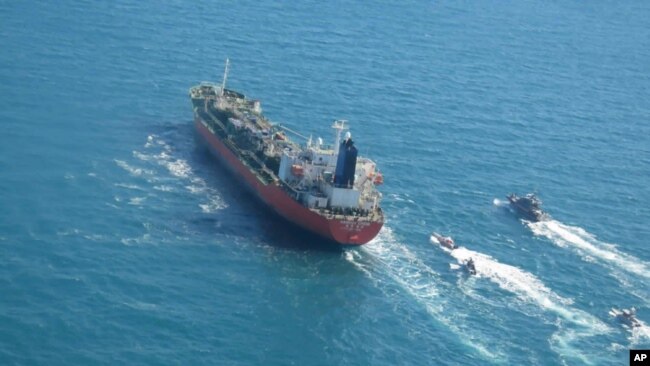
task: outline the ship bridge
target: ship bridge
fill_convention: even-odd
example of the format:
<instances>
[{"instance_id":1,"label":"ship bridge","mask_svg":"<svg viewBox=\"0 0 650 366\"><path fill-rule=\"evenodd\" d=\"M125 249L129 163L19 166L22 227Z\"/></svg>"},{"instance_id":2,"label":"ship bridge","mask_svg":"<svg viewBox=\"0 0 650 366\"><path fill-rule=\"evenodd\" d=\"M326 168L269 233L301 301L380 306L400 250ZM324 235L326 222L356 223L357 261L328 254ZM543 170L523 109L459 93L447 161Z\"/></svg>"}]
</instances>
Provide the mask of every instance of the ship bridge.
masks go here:
<instances>
[{"instance_id":1,"label":"ship bridge","mask_svg":"<svg viewBox=\"0 0 650 366\"><path fill-rule=\"evenodd\" d=\"M366 211L372 211L376 209L381 199L381 193L375 187L379 182L376 178L378 174L375 162L367 158L357 157L355 149L353 154L347 154L350 150L345 148L353 145L350 136L346 137L336 150L329 146L323 144L321 138L314 143L310 139L304 149L283 149L277 176L294 191L297 199L309 207L319 209L342 209Z\"/></svg>"}]
</instances>

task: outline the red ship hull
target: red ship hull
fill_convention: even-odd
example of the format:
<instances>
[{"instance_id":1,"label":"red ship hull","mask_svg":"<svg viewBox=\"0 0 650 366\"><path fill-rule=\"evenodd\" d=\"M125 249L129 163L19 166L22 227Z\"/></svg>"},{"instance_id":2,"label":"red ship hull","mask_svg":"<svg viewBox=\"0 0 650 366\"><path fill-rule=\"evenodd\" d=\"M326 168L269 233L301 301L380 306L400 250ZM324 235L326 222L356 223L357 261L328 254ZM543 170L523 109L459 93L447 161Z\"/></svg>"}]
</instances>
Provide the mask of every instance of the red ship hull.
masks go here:
<instances>
[{"instance_id":1,"label":"red ship hull","mask_svg":"<svg viewBox=\"0 0 650 366\"><path fill-rule=\"evenodd\" d=\"M195 115L195 128L199 136L210 148L211 152L225 164L231 171L253 191L258 198L278 214L287 220L315 234L343 245L361 245L367 243L375 237L383 226L383 222L361 220L355 217L349 216L343 219L332 217L326 217L309 209L293 199L283 190L279 186L272 184L264 184L240 161L236 155L211 133L201 121L200 117Z\"/></svg>"}]
</instances>

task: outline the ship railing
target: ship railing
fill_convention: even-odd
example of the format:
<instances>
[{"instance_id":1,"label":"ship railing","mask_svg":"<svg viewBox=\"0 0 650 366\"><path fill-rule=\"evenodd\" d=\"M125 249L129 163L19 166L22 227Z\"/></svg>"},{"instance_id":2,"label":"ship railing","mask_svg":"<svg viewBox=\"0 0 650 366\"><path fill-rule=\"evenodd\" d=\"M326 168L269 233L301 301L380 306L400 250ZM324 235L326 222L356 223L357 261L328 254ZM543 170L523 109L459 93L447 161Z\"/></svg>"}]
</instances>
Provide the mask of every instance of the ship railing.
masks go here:
<instances>
[{"instance_id":1,"label":"ship railing","mask_svg":"<svg viewBox=\"0 0 650 366\"><path fill-rule=\"evenodd\" d=\"M228 139L226 137L223 142L227 146L233 151L244 157L253 161L259 166L257 167L250 167L258 172L257 176L262 178L262 182L266 184L271 183L277 181L274 173L256 156L254 154L247 151L246 152L242 151ZM212 122L220 128L222 133L219 135L228 133L225 127L213 113L208 110L206 111L211 118ZM213 133L216 131L212 131Z\"/></svg>"},{"instance_id":2,"label":"ship railing","mask_svg":"<svg viewBox=\"0 0 650 366\"><path fill-rule=\"evenodd\" d=\"M331 207L326 208L311 208L311 210L316 212L330 219L344 220L349 221L377 221L382 217L380 208L376 208L369 210L364 213L358 212L355 214L345 213L341 213L335 210Z\"/></svg>"},{"instance_id":3,"label":"ship railing","mask_svg":"<svg viewBox=\"0 0 650 366\"><path fill-rule=\"evenodd\" d=\"M255 162L259 166L253 169L257 169L258 173L263 173L263 178L266 178L266 183L276 182L277 179L272 171L265 166L267 165L254 154L249 151L242 152L243 156L244 155L249 159Z\"/></svg>"},{"instance_id":4,"label":"ship railing","mask_svg":"<svg viewBox=\"0 0 650 366\"><path fill-rule=\"evenodd\" d=\"M366 221L370 222L377 221L382 217L379 214L374 212L364 216L345 215L337 214L332 214L327 212L322 209L311 209L322 215L329 219L332 219L348 221Z\"/></svg>"}]
</instances>

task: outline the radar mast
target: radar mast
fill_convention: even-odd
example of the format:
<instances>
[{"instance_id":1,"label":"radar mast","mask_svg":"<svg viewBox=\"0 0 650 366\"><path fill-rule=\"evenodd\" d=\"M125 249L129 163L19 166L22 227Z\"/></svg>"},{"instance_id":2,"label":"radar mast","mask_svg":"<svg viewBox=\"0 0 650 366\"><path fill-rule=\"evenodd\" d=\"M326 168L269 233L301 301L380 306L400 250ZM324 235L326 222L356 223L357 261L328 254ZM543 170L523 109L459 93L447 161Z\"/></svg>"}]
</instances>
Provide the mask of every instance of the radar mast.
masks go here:
<instances>
[{"instance_id":1,"label":"radar mast","mask_svg":"<svg viewBox=\"0 0 650 366\"><path fill-rule=\"evenodd\" d=\"M224 73L222 82L221 91L221 95L223 95L225 91L225 88L229 70L229 58L226 59L226 60Z\"/></svg>"}]
</instances>

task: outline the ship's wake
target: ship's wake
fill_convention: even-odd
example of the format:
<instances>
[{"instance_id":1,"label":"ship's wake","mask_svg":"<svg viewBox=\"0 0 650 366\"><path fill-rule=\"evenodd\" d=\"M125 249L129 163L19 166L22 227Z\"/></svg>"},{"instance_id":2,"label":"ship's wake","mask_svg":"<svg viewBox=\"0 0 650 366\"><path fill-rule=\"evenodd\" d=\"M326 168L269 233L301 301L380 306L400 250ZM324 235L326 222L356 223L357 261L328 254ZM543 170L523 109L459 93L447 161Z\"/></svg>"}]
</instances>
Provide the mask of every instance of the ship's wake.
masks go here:
<instances>
[{"instance_id":1,"label":"ship's wake","mask_svg":"<svg viewBox=\"0 0 650 366\"><path fill-rule=\"evenodd\" d=\"M630 344L628 348L633 348L631 347L642 345L646 342L650 341L650 327L643 321L637 318L636 317L637 326L632 326L628 324L622 323L622 327L628 330L630 334L629 338ZM619 309L612 308L609 313L612 317L619 321L617 318L621 313Z\"/></svg>"},{"instance_id":2,"label":"ship's wake","mask_svg":"<svg viewBox=\"0 0 650 366\"><path fill-rule=\"evenodd\" d=\"M576 325L587 328L592 328L597 332L606 331L607 326L588 313L572 308L573 301L556 294L535 276L514 266L501 263L490 256L461 247L450 251L451 255L461 264L471 258L474 262L478 277L487 278L503 289L514 294L523 301L531 302L548 311L555 313L563 319Z\"/></svg>"},{"instance_id":3,"label":"ship's wake","mask_svg":"<svg viewBox=\"0 0 650 366\"><path fill-rule=\"evenodd\" d=\"M398 241L390 228L384 226L377 237L358 251L347 251L344 258L361 270L379 286L382 286L382 276L387 275L393 283L397 284L422 306L430 316L457 335L460 341L476 350L483 356L493 360L504 360L506 352L499 349L499 345L494 344L486 345L483 341L490 339L488 334L481 334L470 326L464 323L465 315L461 314L459 308L448 304L448 296L441 296L439 288L441 281L437 272L423 262L406 246Z\"/></svg>"},{"instance_id":4,"label":"ship's wake","mask_svg":"<svg viewBox=\"0 0 650 366\"><path fill-rule=\"evenodd\" d=\"M551 338L551 346L560 356L575 357L588 364L588 355L581 354L580 347L574 344L581 339L608 333L610 328L591 314L572 307L573 301L558 295L532 274L514 266L501 263L488 255L473 251L461 246L452 250L442 248L456 259L460 267L471 258L474 262L476 273L476 277L488 279L499 286L500 288L513 294L524 304L533 304L545 311L555 314L558 318L557 324L559 329ZM432 237L431 241L437 245L436 239ZM562 324L569 324L570 328L565 328ZM512 306L510 301L507 306Z\"/></svg>"},{"instance_id":5,"label":"ship's wake","mask_svg":"<svg viewBox=\"0 0 650 366\"><path fill-rule=\"evenodd\" d=\"M634 256L624 253L618 250L615 245L610 244L600 241L593 235L581 228L564 224L555 220L535 222L525 222L533 233L538 236L542 236L547 238L560 247L568 247L575 250L586 259L593 258L601 262L614 266L618 269L643 278L645 281L650 278L650 272L648 267L644 263Z\"/></svg>"},{"instance_id":6,"label":"ship's wake","mask_svg":"<svg viewBox=\"0 0 650 366\"><path fill-rule=\"evenodd\" d=\"M631 334L629 338L630 342L630 346L647 345L650 340L650 327L643 321L639 320L639 326L631 328Z\"/></svg>"},{"instance_id":7,"label":"ship's wake","mask_svg":"<svg viewBox=\"0 0 650 366\"><path fill-rule=\"evenodd\" d=\"M207 184L205 180L196 174L187 160L177 156L178 152L163 139L156 135L149 135L142 151L133 151L132 156L140 161L140 165L145 164L145 166L137 166L133 163L128 163L122 160L116 160L116 164L128 172L133 176L145 178L152 185L154 190L162 192L175 192L179 190L185 190L202 198L198 206L203 213L209 213L226 208L227 204L222 199L219 193ZM156 174L161 166L169 175Z\"/></svg>"},{"instance_id":8,"label":"ship's wake","mask_svg":"<svg viewBox=\"0 0 650 366\"><path fill-rule=\"evenodd\" d=\"M179 220L174 219L174 224L155 222L142 215L141 227L119 241L126 245L137 245L163 241L172 236L183 239L188 229L188 221L183 220L188 214L193 217L195 213L210 214L228 207L217 190L211 187L209 183L197 173L190 163L190 157L194 145L185 133L179 134L174 130L164 132L163 136L152 134L147 137L143 147L133 151L131 158L114 159L115 164L129 175L117 174L118 180L111 185L118 188L113 197L114 201L106 204L118 210L127 208L139 210L151 206L164 210L168 207L175 207L175 211L181 211L180 205L189 210L187 214L179 216Z\"/></svg>"}]
</instances>

